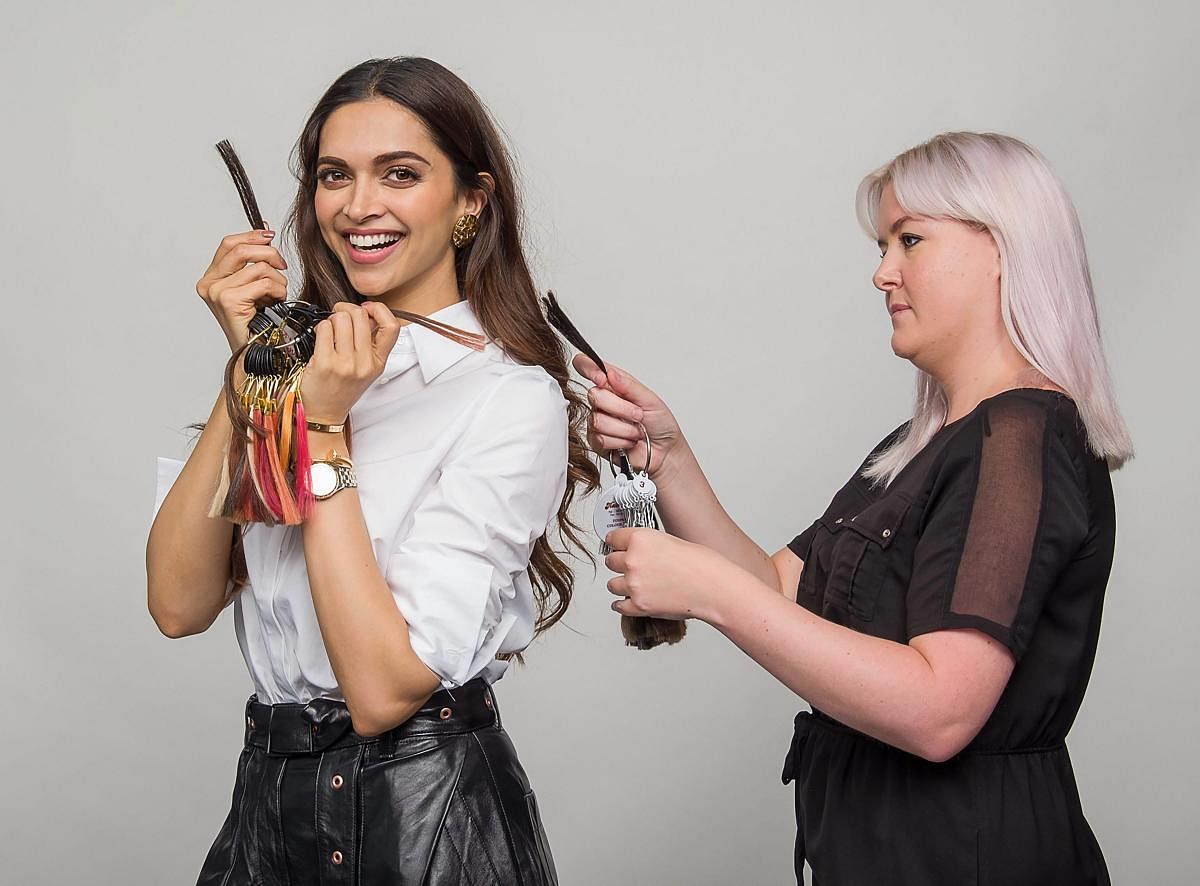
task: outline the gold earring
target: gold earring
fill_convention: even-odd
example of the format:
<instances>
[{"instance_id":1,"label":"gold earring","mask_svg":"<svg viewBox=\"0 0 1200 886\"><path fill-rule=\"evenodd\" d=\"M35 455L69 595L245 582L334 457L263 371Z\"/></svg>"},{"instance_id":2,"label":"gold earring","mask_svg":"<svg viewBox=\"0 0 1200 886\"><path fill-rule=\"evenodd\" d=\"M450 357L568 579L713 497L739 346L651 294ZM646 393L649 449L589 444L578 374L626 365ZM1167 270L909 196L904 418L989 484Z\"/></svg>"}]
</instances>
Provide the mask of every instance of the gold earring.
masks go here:
<instances>
[{"instance_id":1,"label":"gold earring","mask_svg":"<svg viewBox=\"0 0 1200 886\"><path fill-rule=\"evenodd\" d=\"M453 228L451 238L453 246L460 249L470 243L476 235L478 228L478 215L467 213L458 219Z\"/></svg>"}]
</instances>

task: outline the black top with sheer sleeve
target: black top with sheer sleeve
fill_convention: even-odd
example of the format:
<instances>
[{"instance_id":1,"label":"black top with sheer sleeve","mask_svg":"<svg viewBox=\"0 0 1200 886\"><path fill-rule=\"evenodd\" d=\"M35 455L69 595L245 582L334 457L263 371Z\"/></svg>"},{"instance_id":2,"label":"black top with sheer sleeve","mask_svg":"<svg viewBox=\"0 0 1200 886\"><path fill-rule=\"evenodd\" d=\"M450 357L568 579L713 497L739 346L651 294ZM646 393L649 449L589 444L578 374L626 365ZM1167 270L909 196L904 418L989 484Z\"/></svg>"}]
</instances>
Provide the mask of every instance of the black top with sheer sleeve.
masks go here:
<instances>
[{"instance_id":1,"label":"black top with sheer sleeve","mask_svg":"<svg viewBox=\"0 0 1200 886\"><path fill-rule=\"evenodd\" d=\"M788 546L804 562L796 602L823 618L863 633L901 643L941 629L977 629L1001 642L1014 656L1015 669L992 715L963 753L947 764L931 764L868 738L820 714L801 715L784 778L798 780L799 851L836 882L868 882L862 877L881 876L885 882L956 882L953 871L1002 869L1029 882L1107 882L1102 856L1083 817L1063 742L1082 702L1097 646L1102 605L1114 551L1115 513L1107 463L1090 452L1074 402L1058 392L1020 388L985 400L972 413L944 427L886 488L862 478L862 466L838 492L824 513ZM836 837L840 827L857 832L879 814L906 823L875 846ZM1058 838L1067 879L1045 879L1049 836ZM873 778L861 779L862 754L846 754L847 741L875 753ZM897 857L892 838L912 829L910 845ZM944 819L948 814L962 822L961 840ZM903 426L882 442L871 455L895 441ZM941 858L940 866L923 864L930 857ZM980 768L982 759L1005 761Z\"/></svg>"}]
</instances>

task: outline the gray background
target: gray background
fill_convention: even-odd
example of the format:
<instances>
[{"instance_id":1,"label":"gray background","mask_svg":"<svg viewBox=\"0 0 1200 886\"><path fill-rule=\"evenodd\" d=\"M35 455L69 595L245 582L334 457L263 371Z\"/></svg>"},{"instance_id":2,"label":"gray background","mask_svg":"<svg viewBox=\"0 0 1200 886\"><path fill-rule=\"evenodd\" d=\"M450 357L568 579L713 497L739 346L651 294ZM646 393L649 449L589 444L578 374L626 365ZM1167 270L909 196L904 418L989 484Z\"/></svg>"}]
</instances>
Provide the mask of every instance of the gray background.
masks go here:
<instances>
[{"instance_id":1,"label":"gray background","mask_svg":"<svg viewBox=\"0 0 1200 886\"><path fill-rule=\"evenodd\" d=\"M340 71L369 56L424 53L449 65L476 87L513 140L524 178L530 250L539 284L553 287L602 352L654 384L675 409L730 511L771 551L809 523L869 447L907 414L912 372L888 350L889 323L870 281L877 251L855 225L851 198L861 175L917 141L949 128L995 129L1024 137L1045 151L1075 196L1089 243L1111 366L1140 457L1115 477L1121 528L1098 662L1071 744L1085 808L1118 883L1194 883L1197 759L1196 400L1194 393L1199 175L1195 4L1037 3L607 3L591 12L561 4L108 4L5 3L0 59L5 104L2 166L4 496L0 660L4 689L0 877L5 883L190 883L228 805L248 685L227 614L204 636L171 643L158 635L144 608L143 548L153 494L154 456L186 453L185 424L208 415L225 343L192 288L222 234L243 227L239 205L211 144L227 136L239 147L270 221L280 223L293 188L284 160L313 101ZM782 884L790 881L792 795L778 777L798 701L711 629L695 624L684 646L642 654L622 647L602 581L583 570L570 616L499 687L503 711L536 787L564 884Z\"/></svg>"}]
</instances>

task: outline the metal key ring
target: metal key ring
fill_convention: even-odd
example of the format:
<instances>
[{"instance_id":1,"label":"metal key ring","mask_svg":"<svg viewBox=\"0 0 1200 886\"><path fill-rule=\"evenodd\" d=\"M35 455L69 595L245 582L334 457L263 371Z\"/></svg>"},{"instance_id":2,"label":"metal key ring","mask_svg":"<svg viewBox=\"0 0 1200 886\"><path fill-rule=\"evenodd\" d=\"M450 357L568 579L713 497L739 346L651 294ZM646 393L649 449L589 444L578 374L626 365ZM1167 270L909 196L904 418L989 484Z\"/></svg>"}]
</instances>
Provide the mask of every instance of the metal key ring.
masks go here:
<instances>
[{"instance_id":1,"label":"metal key ring","mask_svg":"<svg viewBox=\"0 0 1200 886\"><path fill-rule=\"evenodd\" d=\"M624 449L607 450L605 457L615 478L620 473L632 478L635 472ZM648 471L652 457L652 445L650 435L642 422L636 422L642 432L647 452L646 464L639 470L648 476ZM614 454L619 455L624 467L619 472L613 458Z\"/></svg>"},{"instance_id":2,"label":"metal key ring","mask_svg":"<svg viewBox=\"0 0 1200 886\"><path fill-rule=\"evenodd\" d=\"M642 431L647 452L647 456L645 464L641 470L642 473L648 476L650 466L652 462L652 445L650 435L642 422L638 421L637 424Z\"/></svg>"}]
</instances>

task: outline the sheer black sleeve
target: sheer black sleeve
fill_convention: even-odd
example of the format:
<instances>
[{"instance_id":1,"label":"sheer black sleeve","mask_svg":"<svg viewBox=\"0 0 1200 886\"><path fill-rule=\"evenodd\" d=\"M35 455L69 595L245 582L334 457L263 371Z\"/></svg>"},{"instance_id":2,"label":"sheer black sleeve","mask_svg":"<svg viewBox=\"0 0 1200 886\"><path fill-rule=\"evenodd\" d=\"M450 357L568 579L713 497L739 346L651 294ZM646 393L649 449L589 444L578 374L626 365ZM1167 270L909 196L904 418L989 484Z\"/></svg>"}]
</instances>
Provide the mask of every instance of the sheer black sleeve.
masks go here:
<instances>
[{"instance_id":1,"label":"sheer black sleeve","mask_svg":"<svg viewBox=\"0 0 1200 886\"><path fill-rule=\"evenodd\" d=\"M1048 594L1052 593L1062 571L1078 552L1088 532L1087 490L1057 431L1052 407L1016 397L996 400L956 430L933 486L921 525L907 598L907 632L909 638L940 629L976 628L1005 644L1018 660L1026 650Z\"/></svg>"}]
</instances>

